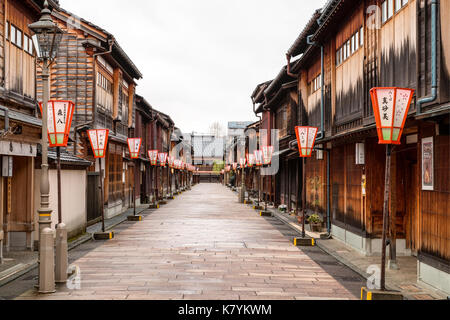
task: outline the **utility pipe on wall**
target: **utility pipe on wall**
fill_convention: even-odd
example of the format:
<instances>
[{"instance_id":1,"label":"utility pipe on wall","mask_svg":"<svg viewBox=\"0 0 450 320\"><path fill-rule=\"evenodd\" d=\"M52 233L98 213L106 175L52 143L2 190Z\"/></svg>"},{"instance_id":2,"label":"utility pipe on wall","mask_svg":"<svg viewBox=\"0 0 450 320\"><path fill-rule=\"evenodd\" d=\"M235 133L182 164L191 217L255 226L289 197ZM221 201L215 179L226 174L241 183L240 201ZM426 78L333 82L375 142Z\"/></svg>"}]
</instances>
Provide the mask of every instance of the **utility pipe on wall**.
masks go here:
<instances>
[{"instance_id":1,"label":"utility pipe on wall","mask_svg":"<svg viewBox=\"0 0 450 320\"><path fill-rule=\"evenodd\" d=\"M428 103L434 102L437 98L437 87L438 89L437 80L437 4L438 6L437 0L431 0L431 79L431 84L432 86L431 91L431 95L423 98L417 101L416 109L417 117L424 113L422 113L422 105Z\"/></svg>"}]
</instances>

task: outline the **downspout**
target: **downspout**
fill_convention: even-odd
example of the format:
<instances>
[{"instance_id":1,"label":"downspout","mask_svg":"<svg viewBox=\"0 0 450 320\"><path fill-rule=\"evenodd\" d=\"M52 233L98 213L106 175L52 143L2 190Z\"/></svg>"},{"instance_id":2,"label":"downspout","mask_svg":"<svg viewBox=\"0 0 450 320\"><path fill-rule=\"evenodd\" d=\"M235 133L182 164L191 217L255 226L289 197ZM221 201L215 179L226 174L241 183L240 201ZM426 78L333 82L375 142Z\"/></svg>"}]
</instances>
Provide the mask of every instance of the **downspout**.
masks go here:
<instances>
[{"instance_id":1,"label":"downspout","mask_svg":"<svg viewBox=\"0 0 450 320\"><path fill-rule=\"evenodd\" d=\"M324 89L325 91L324 84L324 46L320 44L321 52L321 118L320 131L317 136L316 140L318 141L322 140L325 136L324 119L324 93L325 95ZM307 37L307 42L310 46L311 45L319 46L316 41L312 41L311 39L313 35L311 35Z\"/></svg>"},{"instance_id":2,"label":"downspout","mask_svg":"<svg viewBox=\"0 0 450 320\"><path fill-rule=\"evenodd\" d=\"M428 103L434 102L437 98L437 37L437 0L431 0L431 70L432 82L431 95L423 98L417 101L416 108L416 116L422 115L422 105Z\"/></svg>"}]
</instances>

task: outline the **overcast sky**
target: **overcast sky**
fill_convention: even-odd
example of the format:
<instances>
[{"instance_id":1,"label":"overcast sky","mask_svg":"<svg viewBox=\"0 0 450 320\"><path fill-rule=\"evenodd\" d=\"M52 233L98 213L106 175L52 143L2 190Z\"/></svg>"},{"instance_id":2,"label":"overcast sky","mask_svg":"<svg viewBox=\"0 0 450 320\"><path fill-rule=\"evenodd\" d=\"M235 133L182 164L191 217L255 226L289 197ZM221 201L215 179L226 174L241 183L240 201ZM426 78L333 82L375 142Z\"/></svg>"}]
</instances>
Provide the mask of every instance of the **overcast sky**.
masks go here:
<instances>
[{"instance_id":1,"label":"overcast sky","mask_svg":"<svg viewBox=\"0 0 450 320\"><path fill-rule=\"evenodd\" d=\"M324 5L325 0L308 1L304 0L139 0L59 0L63 8L98 25L113 34L126 52L145 77L138 82L137 93L145 97L154 108L171 116L177 126L184 132L200 132L207 133L209 126L214 122L219 120L225 128L228 121L257 121L252 111L251 94L258 84L274 78L286 63L285 54L309 20L314 11Z\"/></svg>"}]
</instances>

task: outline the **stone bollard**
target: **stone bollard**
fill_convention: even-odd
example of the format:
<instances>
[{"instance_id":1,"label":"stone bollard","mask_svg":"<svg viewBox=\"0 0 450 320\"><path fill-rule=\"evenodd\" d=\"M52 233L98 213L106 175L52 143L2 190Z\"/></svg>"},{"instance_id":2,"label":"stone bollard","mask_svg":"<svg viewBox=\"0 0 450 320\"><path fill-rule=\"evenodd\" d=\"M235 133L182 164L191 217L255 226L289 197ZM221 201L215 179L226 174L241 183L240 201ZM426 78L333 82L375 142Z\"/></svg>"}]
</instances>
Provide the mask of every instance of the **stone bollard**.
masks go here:
<instances>
[{"instance_id":1,"label":"stone bollard","mask_svg":"<svg viewBox=\"0 0 450 320\"><path fill-rule=\"evenodd\" d=\"M44 294L55 293L55 272L54 241L54 234L53 230L49 228L46 228L42 230L40 238L40 252L39 257L40 261L39 274L39 293Z\"/></svg>"},{"instance_id":2,"label":"stone bollard","mask_svg":"<svg viewBox=\"0 0 450 320\"><path fill-rule=\"evenodd\" d=\"M65 224L62 223L57 226L56 233L56 271L55 273L56 283L66 283L67 279L68 261L68 255L67 232L67 228Z\"/></svg>"}]
</instances>

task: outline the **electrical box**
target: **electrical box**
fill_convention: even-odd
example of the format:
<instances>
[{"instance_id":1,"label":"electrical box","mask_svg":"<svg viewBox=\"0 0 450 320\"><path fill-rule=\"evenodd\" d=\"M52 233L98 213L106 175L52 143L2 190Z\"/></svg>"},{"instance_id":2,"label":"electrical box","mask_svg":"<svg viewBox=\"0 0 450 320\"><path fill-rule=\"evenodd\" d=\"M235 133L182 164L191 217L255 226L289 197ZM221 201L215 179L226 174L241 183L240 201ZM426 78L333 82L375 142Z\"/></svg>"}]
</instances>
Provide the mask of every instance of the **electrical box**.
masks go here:
<instances>
[{"instance_id":1,"label":"electrical box","mask_svg":"<svg viewBox=\"0 0 450 320\"><path fill-rule=\"evenodd\" d=\"M356 146L356 157L355 155L356 161L356 165L365 165L365 144L363 143L357 143Z\"/></svg>"},{"instance_id":2,"label":"electrical box","mask_svg":"<svg viewBox=\"0 0 450 320\"><path fill-rule=\"evenodd\" d=\"M13 158L10 156L3 156L2 161L2 177L12 177L13 175Z\"/></svg>"}]
</instances>

